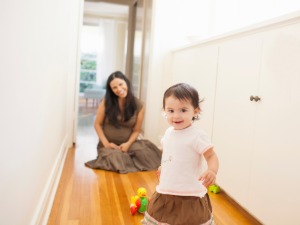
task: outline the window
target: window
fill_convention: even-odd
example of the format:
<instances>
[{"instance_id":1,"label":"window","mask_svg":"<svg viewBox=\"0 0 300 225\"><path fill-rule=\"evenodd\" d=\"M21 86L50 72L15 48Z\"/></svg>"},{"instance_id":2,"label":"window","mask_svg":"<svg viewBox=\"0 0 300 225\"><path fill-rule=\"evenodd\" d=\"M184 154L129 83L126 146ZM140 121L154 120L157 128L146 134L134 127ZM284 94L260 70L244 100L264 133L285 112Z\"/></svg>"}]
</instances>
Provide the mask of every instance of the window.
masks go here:
<instances>
[{"instance_id":1,"label":"window","mask_svg":"<svg viewBox=\"0 0 300 225\"><path fill-rule=\"evenodd\" d=\"M94 86L97 82L97 74L99 62L100 42L99 27L97 26L87 25L83 25L82 29L81 38L81 56L80 79L80 93L83 93L86 88L90 88Z\"/></svg>"},{"instance_id":2,"label":"window","mask_svg":"<svg viewBox=\"0 0 300 225\"><path fill-rule=\"evenodd\" d=\"M80 93L84 92L85 89L93 86L93 84L96 84L97 72L97 55L95 54L86 54L82 53L81 56L81 60L80 79Z\"/></svg>"}]
</instances>

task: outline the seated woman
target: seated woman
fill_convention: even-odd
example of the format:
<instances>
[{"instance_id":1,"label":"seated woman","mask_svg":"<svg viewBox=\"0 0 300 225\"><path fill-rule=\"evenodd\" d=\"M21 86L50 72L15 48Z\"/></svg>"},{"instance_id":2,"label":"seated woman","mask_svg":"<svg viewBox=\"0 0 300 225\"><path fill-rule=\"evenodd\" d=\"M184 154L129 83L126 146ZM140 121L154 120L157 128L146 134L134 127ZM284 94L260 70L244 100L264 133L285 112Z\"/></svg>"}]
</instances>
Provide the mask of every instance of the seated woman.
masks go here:
<instances>
[{"instance_id":1,"label":"seated woman","mask_svg":"<svg viewBox=\"0 0 300 225\"><path fill-rule=\"evenodd\" d=\"M120 173L124 173L140 171L155 170L159 167L161 159L161 151L151 142L147 140L139 140L138 137L140 135L144 114L144 108L142 102L133 95L130 82L123 73L117 71L109 75L106 86L106 94L99 106L94 124L95 129L100 140L97 147L98 153L98 157L94 160L85 163L86 166L95 169L99 169L113 171Z\"/></svg>"}]
</instances>

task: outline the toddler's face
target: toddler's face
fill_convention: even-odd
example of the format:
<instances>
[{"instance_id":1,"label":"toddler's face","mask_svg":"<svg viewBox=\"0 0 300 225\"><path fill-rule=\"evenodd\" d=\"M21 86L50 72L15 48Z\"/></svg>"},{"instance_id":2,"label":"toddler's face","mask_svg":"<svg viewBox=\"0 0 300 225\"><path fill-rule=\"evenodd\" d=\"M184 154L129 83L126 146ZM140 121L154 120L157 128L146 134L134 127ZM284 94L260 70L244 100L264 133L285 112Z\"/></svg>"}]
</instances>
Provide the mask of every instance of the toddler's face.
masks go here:
<instances>
[{"instance_id":1,"label":"toddler's face","mask_svg":"<svg viewBox=\"0 0 300 225\"><path fill-rule=\"evenodd\" d=\"M190 101L180 100L174 97L175 96L170 96L165 99L165 107L164 112L166 113L166 117L169 124L173 126L175 130L180 130L189 127L191 124L194 116L196 116L199 112L199 108L195 109L192 105Z\"/></svg>"}]
</instances>

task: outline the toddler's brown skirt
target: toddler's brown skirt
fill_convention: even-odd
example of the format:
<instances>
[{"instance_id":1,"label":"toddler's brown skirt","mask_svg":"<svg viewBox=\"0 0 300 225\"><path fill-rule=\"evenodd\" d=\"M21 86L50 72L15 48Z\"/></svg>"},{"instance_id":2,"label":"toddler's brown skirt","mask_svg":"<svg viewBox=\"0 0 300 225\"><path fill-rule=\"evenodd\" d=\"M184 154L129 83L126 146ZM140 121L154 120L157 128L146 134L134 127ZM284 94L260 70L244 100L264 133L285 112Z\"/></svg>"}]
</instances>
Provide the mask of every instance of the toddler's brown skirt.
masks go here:
<instances>
[{"instance_id":1,"label":"toddler's brown skirt","mask_svg":"<svg viewBox=\"0 0 300 225\"><path fill-rule=\"evenodd\" d=\"M208 194L201 198L193 196L180 196L161 194L155 192L152 196L149 203L148 208L143 221L143 224L158 224L181 225L194 225L209 224L213 224L212 213L212 208Z\"/></svg>"}]
</instances>

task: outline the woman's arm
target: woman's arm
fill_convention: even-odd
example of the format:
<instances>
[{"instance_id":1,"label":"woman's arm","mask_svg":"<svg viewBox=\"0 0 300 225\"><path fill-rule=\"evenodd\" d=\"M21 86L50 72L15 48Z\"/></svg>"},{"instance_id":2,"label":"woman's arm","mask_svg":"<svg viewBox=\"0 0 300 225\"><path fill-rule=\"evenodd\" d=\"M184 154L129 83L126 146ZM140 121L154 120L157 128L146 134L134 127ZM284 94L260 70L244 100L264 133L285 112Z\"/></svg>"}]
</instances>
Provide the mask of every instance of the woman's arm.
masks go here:
<instances>
[{"instance_id":1,"label":"woman's arm","mask_svg":"<svg viewBox=\"0 0 300 225\"><path fill-rule=\"evenodd\" d=\"M208 166L207 170L200 176L199 180L201 180L203 181L203 185L207 187L215 183L216 179L216 177L219 167L219 161L217 156L212 147L203 154L207 162L207 166Z\"/></svg>"},{"instance_id":2,"label":"woman's arm","mask_svg":"<svg viewBox=\"0 0 300 225\"><path fill-rule=\"evenodd\" d=\"M126 152L128 151L130 147L135 141L139 135L141 131L142 124L144 116L144 106L142 106L141 110L138 112L137 119L136 123L133 129L133 131L130 136L127 142L121 144L120 146L120 150Z\"/></svg>"},{"instance_id":3,"label":"woman's arm","mask_svg":"<svg viewBox=\"0 0 300 225\"><path fill-rule=\"evenodd\" d=\"M96 131L98 136L104 147L109 148L120 149L118 148L120 147L113 143L110 143L107 139L104 133L102 128L105 118L105 99L104 97L102 101L101 101L97 111L96 118L94 123L94 127Z\"/></svg>"}]
</instances>

